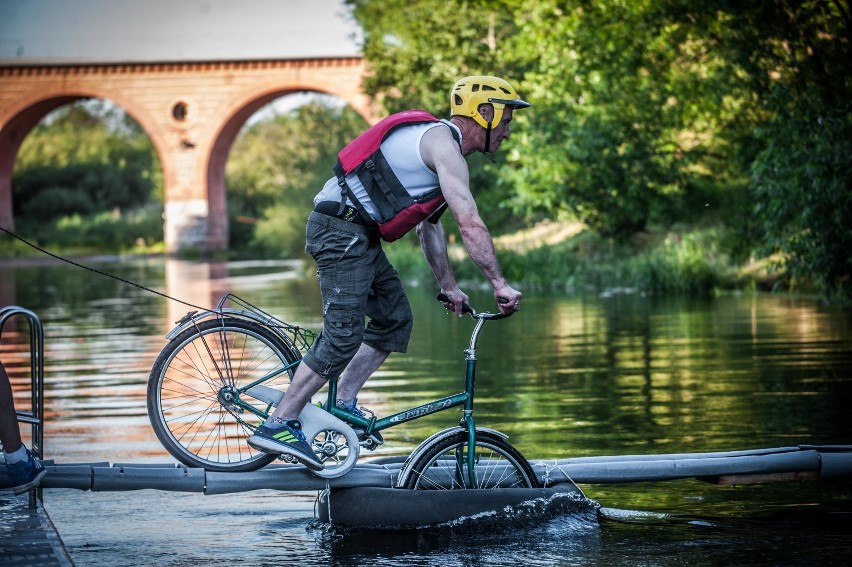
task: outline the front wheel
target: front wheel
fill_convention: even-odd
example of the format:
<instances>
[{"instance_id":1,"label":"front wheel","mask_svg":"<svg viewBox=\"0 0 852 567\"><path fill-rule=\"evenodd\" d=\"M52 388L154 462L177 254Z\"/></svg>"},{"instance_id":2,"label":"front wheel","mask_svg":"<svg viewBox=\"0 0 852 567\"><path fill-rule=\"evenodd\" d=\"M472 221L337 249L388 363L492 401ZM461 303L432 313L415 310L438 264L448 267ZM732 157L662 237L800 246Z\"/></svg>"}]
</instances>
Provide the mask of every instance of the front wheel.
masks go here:
<instances>
[{"instance_id":1,"label":"front wheel","mask_svg":"<svg viewBox=\"0 0 852 567\"><path fill-rule=\"evenodd\" d=\"M417 490L501 489L502 488L538 488L537 477L527 460L503 438L492 432L477 430L474 455L475 483L471 483L468 473L468 433L462 430L443 438L438 439L430 446L423 450L415 460L406 464L400 474L398 487Z\"/></svg>"}]
</instances>

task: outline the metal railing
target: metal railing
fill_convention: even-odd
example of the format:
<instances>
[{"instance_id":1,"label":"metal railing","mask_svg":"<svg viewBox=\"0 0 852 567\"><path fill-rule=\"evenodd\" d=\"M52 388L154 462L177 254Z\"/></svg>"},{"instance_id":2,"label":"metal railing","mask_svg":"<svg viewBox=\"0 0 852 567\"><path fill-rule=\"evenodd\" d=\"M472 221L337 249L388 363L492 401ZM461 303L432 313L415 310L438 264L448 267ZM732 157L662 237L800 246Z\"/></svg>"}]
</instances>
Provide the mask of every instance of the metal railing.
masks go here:
<instances>
[{"instance_id":1,"label":"metal railing","mask_svg":"<svg viewBox=\"0 0 852 567\"><path fill-rule=\"evenodd\" d=\"M28 322L29 330L30 365L31 387L31 407L29 411L17 409L16 413L18 422L31 425L31 452L36 459L43 459L44 389L44 355L43 351L44 333L42 324L38 316L30 310L17 306L4 306L0 311L0 337L2 337L3 328L9 319L19 316L24 318ZM36 507L36 499L43 500L43 489L39 488L29 494L29 507Z\"/></svg>"}]
</instances>

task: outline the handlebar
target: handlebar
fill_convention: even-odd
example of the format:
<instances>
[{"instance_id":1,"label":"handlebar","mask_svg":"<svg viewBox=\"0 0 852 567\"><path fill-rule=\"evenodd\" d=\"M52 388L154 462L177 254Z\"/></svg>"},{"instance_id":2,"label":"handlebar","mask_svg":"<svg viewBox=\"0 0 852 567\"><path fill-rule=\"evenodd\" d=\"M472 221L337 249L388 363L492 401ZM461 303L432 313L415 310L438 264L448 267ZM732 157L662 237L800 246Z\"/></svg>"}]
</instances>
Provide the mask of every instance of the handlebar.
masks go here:
<instances>
[{"instance_id":1,"label":"handlebar","mask_svg":"<svg viewBox=\"0 0 852 567\"><path fill-rule=\"evenodd\" d=\"M478 312L469 305L466 302L462 307L462 312L471 316L471 318L481 320L496 320L506 318L512 315L509 313L498 313ZM450 298L443 293L439 293L436 298L439 302L446 303L451 303Z\"/></svg>"}]
</instances>

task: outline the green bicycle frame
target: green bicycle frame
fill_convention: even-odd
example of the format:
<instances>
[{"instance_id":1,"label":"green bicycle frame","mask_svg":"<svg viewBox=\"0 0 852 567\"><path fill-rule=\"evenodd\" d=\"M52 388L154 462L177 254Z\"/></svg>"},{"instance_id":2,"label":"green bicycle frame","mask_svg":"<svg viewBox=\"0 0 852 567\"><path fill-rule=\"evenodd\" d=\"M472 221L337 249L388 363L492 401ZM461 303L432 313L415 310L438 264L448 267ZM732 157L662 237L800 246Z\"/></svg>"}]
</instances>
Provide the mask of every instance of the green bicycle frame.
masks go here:
<instances>
[{"instance_id":1,"label":"green bicycle frame","mask_svg":"<svg viewBox=\"0 0 852 567\"><path fill-rule=\"evenodd\" d=\"M467 463L462 462L462 455L457 455L457 472L461 476L463 470L467 469L467 481L471 487L476 486L475 467L475 453L476 431L473 413L476 361L476 343L480 332L489 314L473 315L477 322L471 336L469 348L465 350L466 369L465 378L465 391L449 396L381 418L372 417L366 418L355 415L336 406L338 379L331 379L329 383L326 407L331 414L350 425L365 430L367 435L379 431L454 407L464 406L460 426L465 427L468 434ZM235 391L233 403L262 419L268 418L271 405L265 412L243 401L240 396L255 387L297 366L301 359L276 370Z\"/></svg>"}]
</instances>

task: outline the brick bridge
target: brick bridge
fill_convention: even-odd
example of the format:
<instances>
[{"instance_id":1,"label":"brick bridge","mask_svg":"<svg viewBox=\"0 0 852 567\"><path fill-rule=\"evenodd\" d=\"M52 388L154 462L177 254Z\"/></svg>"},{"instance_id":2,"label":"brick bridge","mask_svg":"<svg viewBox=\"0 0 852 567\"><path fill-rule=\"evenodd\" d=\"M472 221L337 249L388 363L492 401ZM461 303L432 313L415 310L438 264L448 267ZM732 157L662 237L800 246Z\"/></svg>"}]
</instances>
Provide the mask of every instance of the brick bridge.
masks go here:
<instances>
[{"instance_id":1,"label":"brick bridge","mask_svg":"<svg viewBox=\"0 0 852 567\"><path fill-rule=\"evenodd\" d=\"M228 245L228 226L224 172L230 148L241 127L254 112L278 97L300 91L321 92L339 96L370 123L376 122L375 112L368 98L360 91L365 62L359 57L313 59L178 63L160 63L0 66L0 226L13 228L11 176L18 151L23 140L45 115L56 108L82 98L94 97L108 99L120 106L137 121L151 139L163 171L165 219L164 232L167 250L171 253L186 249L209 251L226 249Z\"/></svg>"}]
</instances>

